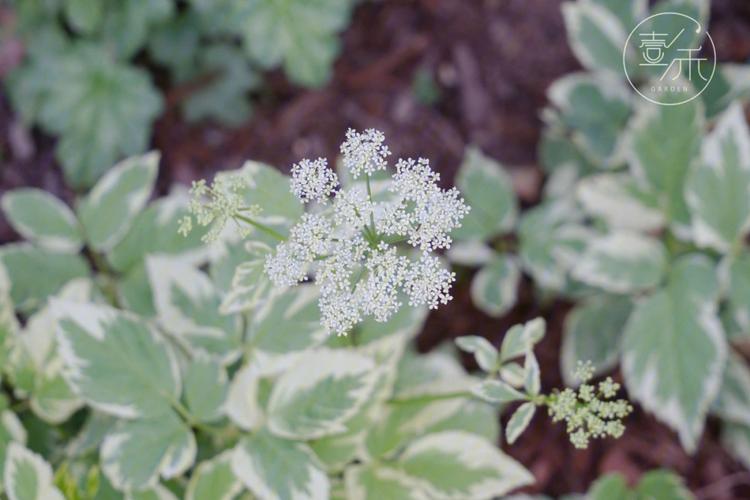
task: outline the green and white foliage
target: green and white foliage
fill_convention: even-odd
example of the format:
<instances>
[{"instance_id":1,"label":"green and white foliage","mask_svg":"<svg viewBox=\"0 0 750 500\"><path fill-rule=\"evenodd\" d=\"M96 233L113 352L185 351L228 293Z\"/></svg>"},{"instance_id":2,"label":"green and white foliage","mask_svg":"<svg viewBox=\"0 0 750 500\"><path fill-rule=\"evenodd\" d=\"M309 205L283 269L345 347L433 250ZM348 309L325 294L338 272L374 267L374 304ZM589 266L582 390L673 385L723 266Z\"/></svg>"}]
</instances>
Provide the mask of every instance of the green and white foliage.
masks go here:
<instances>
[{"instance_id":1,"label":"green and white foliage","mask_svg":"<svg viewBox=\"0 0 750 500\"><path fill-rule=\"evenodd\" d=\"M8 445L3 473L3 483L9 500L65 500L64 496L53 484L53 472L51 466L41 457L16 442L12 442Z\"/></svg>"},{"instance_id":2,"label":"green and white foliage","mask_svg":"<svg viewBox=\"0 0 750 500\"><path fill-rule=\"evenodd\" d=\"M665 470L653 470L644 474L636 485L629 487L624 477L618 473L611 473L603 476L595 481L591 486L585 497L589 500L601 500L653 498L676 500L691 500L695 498L685 485L682 478L671 471Z\"/></svg>"}]
</instances>

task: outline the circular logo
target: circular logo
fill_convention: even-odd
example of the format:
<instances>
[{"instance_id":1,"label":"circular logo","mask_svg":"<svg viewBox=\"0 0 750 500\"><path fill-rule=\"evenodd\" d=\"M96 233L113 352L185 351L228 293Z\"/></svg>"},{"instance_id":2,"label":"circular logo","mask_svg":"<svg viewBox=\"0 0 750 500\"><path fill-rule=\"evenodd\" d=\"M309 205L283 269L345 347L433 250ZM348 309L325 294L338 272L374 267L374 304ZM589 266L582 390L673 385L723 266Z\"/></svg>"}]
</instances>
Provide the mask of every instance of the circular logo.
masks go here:
<instances>
[{"instance_id":1,"label":"circular logo","mask_svg":"<svg viewBox=\"0 0 750 500\"><path fill-rule=\"evenodd\" d=\"M698 97L708 86L714 75L716 67L716 50L711 36L699 21L685 14L677 12L663 12L648 17L642 21L630 32L623 49L623 69L630 84L637 93L652 103L669 106L684 104Z\"/></svg>"}]
</instances>

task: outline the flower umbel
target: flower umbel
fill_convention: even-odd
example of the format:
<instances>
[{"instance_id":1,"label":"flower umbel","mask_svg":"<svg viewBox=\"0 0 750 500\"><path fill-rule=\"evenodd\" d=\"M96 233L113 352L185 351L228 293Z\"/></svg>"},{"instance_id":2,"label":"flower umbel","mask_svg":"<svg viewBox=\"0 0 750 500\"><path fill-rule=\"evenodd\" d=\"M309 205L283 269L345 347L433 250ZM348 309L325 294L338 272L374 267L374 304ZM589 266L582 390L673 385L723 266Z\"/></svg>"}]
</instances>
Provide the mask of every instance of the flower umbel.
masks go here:
<instances>
[{"instance_id":1,"label":"flower umbel","mask_svg":"<svg viewBox=\"0 0 750 500\"><path fill-rule=\"evenodd\" d=\"M431 251L451 246L450 231L458 227L469 210L456 189L444 190L437 185L440 176L430 168L428 160L400 160L386 190L373 194L370 175L387 167L387 158L390 154L382 133L371 129L360 133L350 129L341 148L343 163L354 179L364 175L364 179L337 190L338 178L323 159L301 161L292 167L291 190L302 203L317 202L324 204L333 196L333 203L317 213L308 213L291 229L289 239L277 246L276 251L267 258L265 270L271 280L279 286L290 286L314 276L321 291L319 303L323 325L331 332L344 334L368 316L382 322L388 320L402 305L403 297L413 306L426 305L433 309L451 300L450 289L455 277ZM408 244L401 249L399 242Z\"/></svg>"}]
</instances>

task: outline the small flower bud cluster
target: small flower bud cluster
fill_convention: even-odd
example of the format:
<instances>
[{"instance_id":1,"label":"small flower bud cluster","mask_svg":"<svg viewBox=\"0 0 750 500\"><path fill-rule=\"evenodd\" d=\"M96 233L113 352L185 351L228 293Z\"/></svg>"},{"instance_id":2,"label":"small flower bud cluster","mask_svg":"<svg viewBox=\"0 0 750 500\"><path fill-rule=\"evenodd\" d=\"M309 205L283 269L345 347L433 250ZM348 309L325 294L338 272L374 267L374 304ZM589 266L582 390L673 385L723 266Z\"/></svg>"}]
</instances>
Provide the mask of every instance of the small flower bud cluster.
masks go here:
<instances>
[{"instance_id":1,"label":"small flower bud cluster","mask_svg":"<svg viewBox=\"0 0 750 500\"><path fill-rule=\"evenodd\" d=\"M431 251L451 246L450 231L460 226L461 220L469 210L455 189L443 190L437 184L440 175L432 171L427 160L399 160L385 200L373 200L370 185L370 174L387 167L387 157L391 154L380 131L370 130L360 133L350 129L342 146L343 163L354 179L365 174L366 180L338 190L338 178L323 159L302 161L292 167L291 191L304 203L317 202L324 204L333 196L332 205L319 213L308 213L291 229L289 239L277 246L276 251L267 258L265 270L271 280L279 286L291 286L314 274L321 291L319 303L323 325L331 332L343 335L366 317L385 322L402 307L402 297L406 297L411 306L425 305L433 309L451 300L450 289L455 277ZM406 242L418 251L416 257L400 252L397 242Z\"/></svg>"},{"instance_id":2,"label":"small flower bud cluster","mask_svg":"<svg viewBox=\"0 0 750 500\"><path fill-rule=\"evenodd\" d=\"M205 243L217 240L229 221L236 221L240 234L244 237L250 233L252 228L239 222L238 217L247 217L257 215L260 210L257 206L245 206L241 191L248 186L245 180L241 175L218 175L209 186L205 180L194 181L190 190L191 199L189 205L189 214L180 219L178 231L180 235L186 236L193 230L194 223L201 227L210 227L202 239Z\"/></svg>"},{"instance_id":3,"label":"small flower bud cluster","mask_svg":"<svg viewBox=\"0 0 750 500\"><path fill-rule=\"evenodd\" d=\"M592 378L594 371L590 362L584 363L579 363L575 376L583 383L575 390L568 388L550 397L548 404L548 411L554 422L565 421L571 443L577 448L587 448L590 439L603 438L607 436L618 438L624 433L625 428L622 420L632 412L632 406L624 399L612 400L621 387L609 377L596 386L588 383Z\"/></svg>"}]
</instances>

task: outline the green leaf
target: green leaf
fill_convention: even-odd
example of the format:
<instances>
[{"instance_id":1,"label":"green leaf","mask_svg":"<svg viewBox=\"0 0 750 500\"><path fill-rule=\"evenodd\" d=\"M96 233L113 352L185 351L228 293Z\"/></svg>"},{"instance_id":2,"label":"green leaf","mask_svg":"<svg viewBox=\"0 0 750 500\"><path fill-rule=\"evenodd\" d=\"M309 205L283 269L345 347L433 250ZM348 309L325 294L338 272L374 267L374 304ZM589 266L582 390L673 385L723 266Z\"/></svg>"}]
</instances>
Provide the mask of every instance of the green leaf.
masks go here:
<instances>
[{"instance_id":1,"label":"green leaf","mask_svg":"<svg viewBox=\"0 0 750 500\"><path fill-rule=\"evenodd\" d=\"M126 235L137 215L143 208L148 200L155 182L158 168L159 153L150 153L146 155L129 158L116 165L98 182L80 204L78 212L88 242L92 248L102 251L111 250Z\"/></svg>"},{"instance_id":2,"label":"green leaf","mask_svg":"<svg viewBox=\"0 0 750 500\"><path fill-rule=\"evenodd\" d=\"M415 483L414 479L400 471L386 465L368 464L366 465L356 465L346 469L344 478L347 498L354 498L362 500L380 500L386 498L390 500L422 500L426 498L424 493Z\"/></svg>"},{"instance_id":3,"label":"green leaf","mask_svg":"<svg viewBox=\"0 0 750 500\"><path fill-rule=\"evenodd\" d=\"M482 370L486 372L492 372L498 368L499 361L497 349L484 337L474 336L463 336L455 340L456 345L462 350L469 353L473 353L477 363Z\"/></svg>"},{"instance_id":4,"label":"green leaf","mask_svg":"<svg viewBox=\"0 0 750 500\"><path fill-rule=\"evenodd\" d=\"M99 27L103 17L105 3L100 0L68 0L63 3L65 10L66 19L73 29L84 34L91 34Z\"/></svg>"},{"instance_id":5,"label":"green leaf","mask_svg":"<svg viewBox=\"0 0 750 500\"><path fill-rule=\"evenodd\" d=\"M505 255L495 255L492 261L482 268L473 278L470 291L473 302L480 310L493 317L500 317L510 310L515 305L517 298L517 290L521 275L519 267L515 258Z\"/></svg>"},{"instance_id":6,"label":"green leaf","mask_svg":"<svg viewBox=\"0 0 750 500\"><path fill-rule=\"evenodd\" d=\"M254 363L249 363L235 373L229 385L225 406L227 416L239 427L246 430L254 429L264 423L265 417L259 398L260 375Z\"/></svg>"},{"instance_id":7,"label":"green leaf","mask_svg":"<svg viewBox=\"0 0 750 500\"><path fill-rule=\"evenodd\" d=\"M631 494L624 477L618 473L610 473L598 478L591 486L585 498L588 500L630 500Z\"/></svg>"},{"instance_id":8,"label":"green leaf","mask_svg":"<svg viewBox=\"0 0 750 500\"><path fill-rule=\"evenodd\" d=\"M290 190L288 177L273 167L259 162L247 161L239 172L247 181L248 186L243 190L247 206L258 205L262 210L258 220L269 224L290 223L300 218L304 210L303 206ZM226 175L236 175L236 171L224 173Z\"/></svg>"},{"instance_id":9,"label":"green leaf","mask_svg":"<svg viewBox=\"0 0 750 500\"><path fill-rule=\"evenodd\" d=\"M482 399L491 403L505 403L522 400L526 399L525 395L504 382L499 380L489 380L482 381L479 385L472 389L472 393Z\"/></svg>"},{"instance_id":10,"label":"green leaf","mask_svg":"<svg viewBox=\"0 0 750 500\"><path fill-rule=\"evenodd\" d=\"M695 498L685 485L683 479L672 471L664 470L648 471L644 476L642 476L636 488L637 493L639 498L651 499L678 500L691 500Z\"/></svg>"},{"instance_id":11,"label":"green leaf","mask_svg":"<svg viewBox=\"0 0 750 500\"><path fill-rule=\"evenodd\" d=\"M232 314L254 309L269 297L274 288L265 271L265 257L272 249L266 245L258 242L253 248L253 254L248 260L243 262L236 268L229 291L224 297L219 311L223 314Z\"/></svg>"},{"instance_id":12,"label":"green leaf","mask_svg":"<svg viewBox=\"0 0 750 500\"><path fill-rule=\"evenodd\" d=\"M91 186L101 174L120 158L140 153L146 148L151 132L151 124L161 109L161 99L144 71L115 61L103 47L82 43L60 53L44 58L32 57L30 64L10 83L16 95L24 88L37 88L34 117L47 132L60 136L56 149L56 156L62 164L67 181L76 188Z\"/></svg>"},{"instance_id":13,"label":"green leaf","mask_svg":"<svg viewBox=\"0 0 750 500\"><path fill-rule=\"evenodd\" d=\"M144 321L133 315L104 306L66 301L55 299L51 306L57 325L57 334L60 355L65 365L64 375L71 388L91 406L103 412L124 418L153 417L163 414L179 398L181 385L179 370L175 356L162 337Z\"/></svg>"},{"instance_id":14,"label":"green leaf","mask_svg":"<svg viewBox=\"0 0 750 500\"><path fill-rule=\"evenodd\" d=\"M571 139L592 160L601 167L606 168L616 167L624 162L623 132L631 112L631 94L616 77L606 74L583 74L579 73L566 76L554 82L548 92L548 97L559 111L559 120L567 128L571 129Z\"/></svg>"},{"instance_id":15,"label":"green leaf","mask_svg":"<svg viewBox=\"0 0 750 500\"><path fill-rule=\"evenodd\" d=\"M632 232L622 230L608 234L592 241L576 266L572 269L572 275L577 279L589 285L598 287L608 292L617 293L630 293L655 287L661 282L667 266L667 254L663 246L658 240Z\"/></svg>"},{"instance_id":16,"label":"green leaf","mask_svg":"<svg viewBox=\"0 0 750 500\"><path fill-rule=\"evenodd\" d=\"M686 196L693 219L693 236L699 246L711 248L723 253L727 253L741 244L744 237L750 229L750 135L742 107L738 105L734 105L720 117L715 129L710 133L704 142L701 161L691 170L686 187Z\"/></svg>"},{"instance_id":17,"label":"green leaf","mask_svg":"<svg viewBox=\"0 0 750 500\"><path fill-rule=\"evenodd\" d=\"M13 442L8 446L3 480L9 500L65 500L64 496L53 484L53 475L51 466L40 456L30 451L20 444Z\"/></svg>"},{"instance_id":18,"label":"green leaf","mask_svg":"<svg viewBox=\"0 0 750 500\"><path fill-rule=\"evenodd\" d=\"M694 451L703 429L708 407L719 391L727 350L725 336L717 314L718 286L714 266L709 259L701 255L694 254L682 257L674 263L666 287L637 303L627 323L623 338L622 370L629 394L678 432L683 447L690 452Z\"/></svg>"},{"instance_id":19,"label":"green leaf","mask_svg":"<svg viewBox=\"0 0 750 500\"><path fill-rule=\"evenodd\" d=\"M1 204L6 217L15 230L25 238L44 248L55 251L67 251L75 254L81 247L82 240L76 217L69 208L58 199L42 190L29 188L6 192L3 196Z\"/></svg>"},{"instance_id":20,"label":"green leaf","mask_svg":"<svg viewBox=\"0 0 750 500\"><path fill-rule=\"evenodd\" d=\"M129 271L118 280L116 284L117 288L117 297L122 308L144 317L152 317L156 316L156 310L153 301L153 296L151 288L144 263L142 263Z\"/></svg>"},{"instance_id":21,"label":"green leaf","mask_svg":"<svg viewBox=\"0 0 750 500\"><path fill-rule=\"evenodd\" d=\"M228 385L227 375L224 369L219 363L202 356L196 356L189 365L184 377L185 397L190 414L203 422L211 422L220 419L223 415L223 406L227 395Z\"/></svg>"},{"instance_id":22,"label":"green leaf","mask_svg":"<svg viewBox=\"0 0 750 500\"><path fill-rule=\"evenodd\" d=\"M725 449L745 466L750 468L750 426L728 422L723 425L721 436L721 441Z\"/></svg>"},{"instance_id":23,"label":"green leaf","mask_svg":"<svg viewBox=\"0 0 750 500\"><path fill-rule=\"evenodd\" d=\"M159 23L172 17L175 6L171 0L151 0L145 3L138 0L118 0L108 2L102 22L97 34L101 41L102 46L107 48L122 59L126 60L135 55L138 50L145 45L153 27Z\"/></svg>"},{"instance_id":24,"label":"green leaf","mask_svg":"<svg viewBox=\"0 0 750 500\"><path fill-rule=\"evenodd\" d=\"M88 265L80 256L75 254L55 252L38 248L28 244L11 244L0 247L0 261L4 266L11 284L10 294L16 308L23 312L30 312L42 306L49 296L53 295L66 283L76 278L87 277L89 273Z\"/></svg>"},{"instance_id":25,"label":"green leaf","mask_svg":"<svg viewBox=\"0 0 750 500\"><path fill-rule=\"evenodd\" d=\"M115 488L122 490L142 490L155 486L160 475L166 479L179 476L192 466L195 460L197 448L195 438L191 431L173 411L167 410L159 415L154 415L147 418L121 422L103 441L100 452L102 470Z\"/></svg>"},{"instance_id":26,"label":"green leaf","mask_svg":"<svg viewBox=\"0 0 750 500\"><path fill-rule=\"evenodd\" d=\"M16 414L9 410L4 409L0 411L0 474L5 470L7 449L10 444L14 442L24 446L27 440L27 433ZM0 489L2 489L5 480L2 473L0 476Z\"/></svg>"},{"instance_id":27,"label":"green leaf","mask_svg":"<svg viewBox=\"0 0 750 500\"><path fill-rule=\"evenodd\" d=\"M128 491L125 496L125 500L178 500L174 493L161 484L157 484L152 487L141 491Z\"/></svg>"},{"instance_id":28,"label":"green leaf","mask_svg":"<svg viewBox=\"0 0 750 500\"><path fill-rule=\"evenodd\" d=\"M320 349L308 352L296 362L293 368L281 375L273 388L268 405L268 424L271 431L277 435L293 439L308 439L317 438L346 431L345 425L371 397L377 377L373 361L368 357L352 352L337 350Z\"/></svg>"},{"instance_id":29,"label":"green leaf","mask_svg":"<svg viewBox=\"0 0 750 500\"><path fill-rule=\"evenodd\" d=\"M287 440L275 437L263 430L242 439L234 450L231 463L233 472L255 496L268 500L290 500L298 498L313 500L328 500L330 487L329 479L321 469L310 450L304 443Z\"/></svg>"},{"instance_id":30,"label":"green leaf","mask_svg":"<svg viewBox=\"0 0 750 500\"><path fill-rule=\"evenodd\" d=\"M501 346L501 351L500 359L503 364L509 360L525 354L537 343L544 337L546 330L546 323L544 319L540 317L532 320L522 325L514 325L504 336Z\"/></svg>"},{"instance_id":31,"label":"green leaf","mask_svg":"<svg viewBox=\"0 0 750 500\"><path fill-rule=\"evenodd\" d=\"M631 172L642 182L649 186L658 194L662 211L667 222L681 235L689 225L689 217L683 193L688 172L698 157L704 128L704 112L698 100L693 100L677 106L659 106L644 100L639 102L635 115L627 130L628 158Z\"/></svg>"},{"instance_id":32,"label":"green leaf","mask_svg":"<svg viewBox=\"0 0 750 500\"><path fill-rule=\"evenodd\" d=\"M502 496L514 489L533 483L533 477L525 468L503 453L493 444L473 434L459 431L448 431L428 435L415 441L405 449L398 462L398 467L416 480L429 493L428 497L449 499L468 498L488 498Z\"/></svg>"},{"instance_id":33,"label":"green leaf","mask_svg":"<svg viewBox=\"0 0 750 500\"><path fill-rule=\"evenodd\" d=\"M575 385L576 381L574 374L578 361L591 361L598 374L608 371L616 365L619 359L621 336L633 307L629 298L605 295L598 295L590 298L575 307L568 315L565 320L560 359L561 370L566 385Z\"/></svg>"},{"instance_id":34,"label":"green leaf","mask_svg":"<svg viewBox=\"0 0 750 500\"><path fill-rule=\"evenodd\" d=\"M728 278L729 282L728 293L728 304L729 312L739 328L742 334L750 334L750 252L746 250L735 257L730 259L728 263Z\"/></svg>"},{"instance_id":35,"label":"green leaf","mask_svg":"<svg viewBox=\"0 0 750 500\"><path fill-rule=\"evenodd\" d=\"M185 500L231 500L237 496L243 488L239 480L232 470L231 465L232 451L227 451L211 459L200 463L191 475L185 496Z\"/></svg>"},{"instance_id":36,"label":"green leaf","mask_svg":"<svg viewBox=\"0 0 750 500\"><path fill-rule=\"evenodd\" d=\"M169 332L180 342L192 351L205 353L225 363L231 363L240 355L241 334L238 316L223 316L219 311L221 296L207 275L187 264L169 257L152 256L147 258L146 265L159 321L165 330Z\"/></svg>"},{"instance_id":37,"label":"green leaf","mask_svg":"<svg viewBox=\"0 0 750 500\"><path fill-rule=\"evenodd\" d=\"M275 67L283 63L285 71L293 82L303 85L315 87L324 84L329 78L331 65L340 48L336 34L347 25L352 5L351 0L323 0L312 3L301 0L293 0L283 3L279 3L272 0L252 0L245 3L244 8L238 17L244 42L245 49L258 64L265 68Z\"/></svg>"},{"instance_id":38,"label":"green leaf","mask_svg":"<svg viewBox=\"0 0 750 500\"><path fill-rule=\"evenodd\" d=\"M726 420L750 426L750 371L745 360L737 354L730 353L724 371L720 390L712 405L712 413L719 415Z\"/></svg>"},{"instance_id":39,"label":"green leaf","mask_svg":"<svg viewBox=\"0 0 750 500\"><path fill-rule=\"evenodd\" d=\"M524 368L525 375L524 379L524 389L529 395L534 396L538 395L541 388L541 376L539 364L532 350L528 350L525 357Z\"/></svg>"},{"instance_id":40,"label":"green leaf","mask_svg":"<svg viewBox=\"0 0 750 500\"><path fill-rule=\"evenodd\" d=\"M508 421L505 434L508 444L513 444L520 436L529 425L536 411L536 405L531 402L526 402L519 406Z\"/></svg>"},{"instance_id":41,"label":"green leaf","mask_svg":"<svg viewBox=\"0 0 750 500\"><path fill-rule=\"evenodd\" d=\"M456 177L456 185L472 210L462 220L461 227L453 231L453 236L459 240L485 240L498 234L509 232L515 224L518 213L518 204L510 177L498 162L482 153L478 148L470 147L465 150L464 158Z\"/></svg>"},{"instance_id":42,"label":"green leaf","mask_svg":"<svg viewBox=\"0 0 750 500\"><path fill-rule=\"evenodd\" d=\"M122 272L128 271L143 263L147 255L158 254L169 255L173 258L193 263L202 259L206 253L206 248L201 239L203 232L199 230L193 230L186 238L177 232L178 222L187 212L187 198L181 193L175 193L155 201L135 217L128 232L112 249L107 256L109 262L115 270Z\"/></svg>"}]
</instances>

